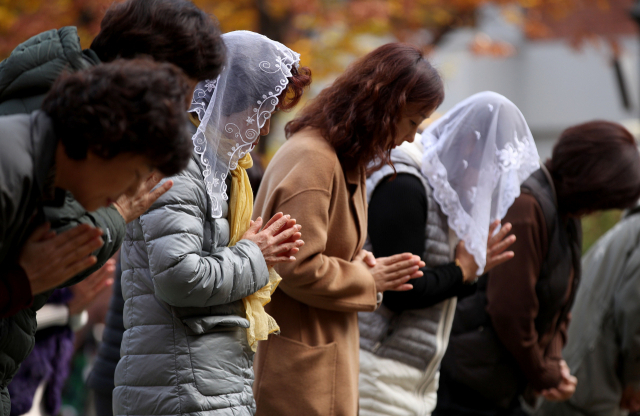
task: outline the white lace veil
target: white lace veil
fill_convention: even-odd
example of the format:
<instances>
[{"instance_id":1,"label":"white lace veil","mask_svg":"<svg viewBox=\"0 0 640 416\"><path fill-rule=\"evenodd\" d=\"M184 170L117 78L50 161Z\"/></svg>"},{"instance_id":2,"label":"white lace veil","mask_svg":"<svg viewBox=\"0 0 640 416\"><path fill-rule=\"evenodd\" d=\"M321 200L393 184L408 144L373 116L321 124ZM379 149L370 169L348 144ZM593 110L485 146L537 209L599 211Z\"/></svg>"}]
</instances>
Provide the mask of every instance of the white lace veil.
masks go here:
<instances>
[{"instance_id":1,"label":"white lace veil","mask_svg":"<svg viewBox=\"0 0 640 416\"><path fill-rule=\"evenodd\" d=\"M259 137L259 132L277 106L280 93L287 87L292 67L298 68L300 55L281 44L257 33L246 31L235 31L222 35L227 51L227 58L224 69L217 79L200 82L196 87L189 112L196 112L201 123L192 139L196 153L200 155L207 192L212 202L212 216L217 219L222 216L222 201L228 199L225 180L229 172L237 167L238 160L245 156Z\"/></svg>"},{"instance_id":2,"label":"white lace veil","mask_svg":"<svg viewBox=\"0 0 640 416\"><path fill-rule=\"evenodd\" d=\"M486 247L490 222L503 218L514 201L520 194L520 184L539 168L539 156L531 133L524 117L517 107L502 95L492 92L482 92L465 99L428 127L422 134L422 143L425 149L423 156L422 170L434 190L434 197L447 217L449 226L465 244L467 249L474 257L479 267L478 275L482 274L486 263Z\"/></svg>"}]
</instances>

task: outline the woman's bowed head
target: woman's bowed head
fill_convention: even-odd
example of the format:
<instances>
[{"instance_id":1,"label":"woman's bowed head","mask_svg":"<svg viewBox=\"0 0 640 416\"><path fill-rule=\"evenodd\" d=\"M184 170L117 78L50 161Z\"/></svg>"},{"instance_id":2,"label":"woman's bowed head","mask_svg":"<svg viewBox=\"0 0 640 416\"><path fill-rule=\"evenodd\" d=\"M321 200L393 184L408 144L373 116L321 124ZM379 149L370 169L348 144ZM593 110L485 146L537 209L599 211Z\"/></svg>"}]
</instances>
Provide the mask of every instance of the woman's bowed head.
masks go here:
<instances>
[{"instance_id":1,"label":"woman's bowed head","mask_svg":"<svg viewBox=\"0 0 640 416\"><path fill-rule=\"evenodd\" d=\"M390 150L406 141L413 142L419 125L444 101L444 87L439 74L427 60L419 49L411 45L396 43L390 43L377 48L354 63L313 101L304 108L296 119L287 124L285 130L287 137L307 127L319 129L324 137L334 147L343 166L348 169L355 166L366 167L370 173L388 163Z\"/></svg>"}]
</instances>

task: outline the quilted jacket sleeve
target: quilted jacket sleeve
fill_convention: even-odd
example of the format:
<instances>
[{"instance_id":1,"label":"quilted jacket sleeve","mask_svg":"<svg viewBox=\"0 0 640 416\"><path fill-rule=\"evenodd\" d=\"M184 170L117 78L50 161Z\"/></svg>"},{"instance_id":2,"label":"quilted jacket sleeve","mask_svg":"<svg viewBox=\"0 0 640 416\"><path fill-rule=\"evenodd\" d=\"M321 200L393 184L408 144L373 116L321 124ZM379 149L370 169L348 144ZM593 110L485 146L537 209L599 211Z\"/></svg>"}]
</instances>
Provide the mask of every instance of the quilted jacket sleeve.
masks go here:
<instances>
[{"instance_id":1,"label":"quilted jacket sleeve","mask_svg":"<svg viewBox=\"0 0 640 416\"><path fill-rule=\"evenodd\" d=\"M619 361L623 386L633 385L636 389L640 388L640 321L638 317L640 313L640 253L638 227L638 221L636 216L631 223L627 222L627 229L616 238L623 246L618 248L617 252L607 254L616 259L616 263L622 265L619 275L619 282L614 293L613 302L613 313L620 350ZM612 280L617 276L609 272L605 277ZM620 258L623 253L625 258Z\"/></svg>"},{"instance_id":2,"label":"quilted jacket sleeve","mask_svg":"<svg viewBox=\"0 0 640 416\"><path fill-rule=\"evenodd\" d=\"M203 255L204 228L211 226L212 219L207 217L207 196L199 169L193 159L186 170L173 178L174 186L164 195L139 219L149 259L149 268L156 295L162 300L173 306L184 307L202 307L224 304L239 300L257 291L268 283L268 271L266 263L257 245L247 240L241 240L233 247L214 247L210 255ZM228 233L228 227L214 227L214 241L228 241L228 236L220 233ZM217 220L224 224L225 220Z\"/></svg>"}]
</instances>

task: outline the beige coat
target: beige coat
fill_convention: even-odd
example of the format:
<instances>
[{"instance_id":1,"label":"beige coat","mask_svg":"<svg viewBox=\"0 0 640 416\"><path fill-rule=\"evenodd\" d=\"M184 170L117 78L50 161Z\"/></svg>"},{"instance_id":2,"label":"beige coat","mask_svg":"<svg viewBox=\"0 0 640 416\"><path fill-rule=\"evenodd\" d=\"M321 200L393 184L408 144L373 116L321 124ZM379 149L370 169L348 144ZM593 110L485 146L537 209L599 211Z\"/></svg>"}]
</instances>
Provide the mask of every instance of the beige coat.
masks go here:
<instances>
[{"instance_id":1,"label":"beige coat","mask_svg":"<svg viewBox=\"0 0 640 416\"><path fill-rule=\"evenodd\" d=\"M294 135L278 151L267 169L257 197L254 217L260 215L267 220L277 212L289 214L301 224L304 243L295 263L280 265L276 268L283 279L266 308L281 326L281 335L271 335L269 340L260 343L255 360L256 379L254 389L258 416L333 416L356 416L358 411L359 338L357 312L374 310L376 306L376 290L373 277L364 265L350 262L363 246L367 233L367 212L364 170L358 169L344 173L334 150L316 131L307 129Z\"/></svg>"}]
</instances>

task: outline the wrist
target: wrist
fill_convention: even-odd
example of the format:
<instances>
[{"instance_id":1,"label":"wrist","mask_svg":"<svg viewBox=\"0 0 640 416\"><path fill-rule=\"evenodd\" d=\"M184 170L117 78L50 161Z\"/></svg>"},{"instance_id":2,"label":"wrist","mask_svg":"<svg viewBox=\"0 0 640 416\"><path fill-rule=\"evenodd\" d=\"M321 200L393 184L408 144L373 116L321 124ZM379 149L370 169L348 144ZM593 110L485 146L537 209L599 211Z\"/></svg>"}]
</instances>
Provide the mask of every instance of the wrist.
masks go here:
<instances>
[{"instance_id":1,"label":"wrist","mask_svg":"<svg viewBox=\"0 0 640 416\"><path fill-rule=\"evenodd\" d=\"M457 257L455 260L455 265L460 269L462 273L463 283L466 284L473 284L477 282L478 278L473 271L469 270L463 266L463 265Z\"/></svg>"},{"instance_id":2,"label":"wrist","mask_svg":"<svg viewBox=\"0 0 640 416\"><path fill-rule=\"evenodd\" d=\"M115 201L112 205L120 215L125 221L127 224L128 222L127 218L125 215L123 208L116 202Z\"/></svg>"}]
</instances>

